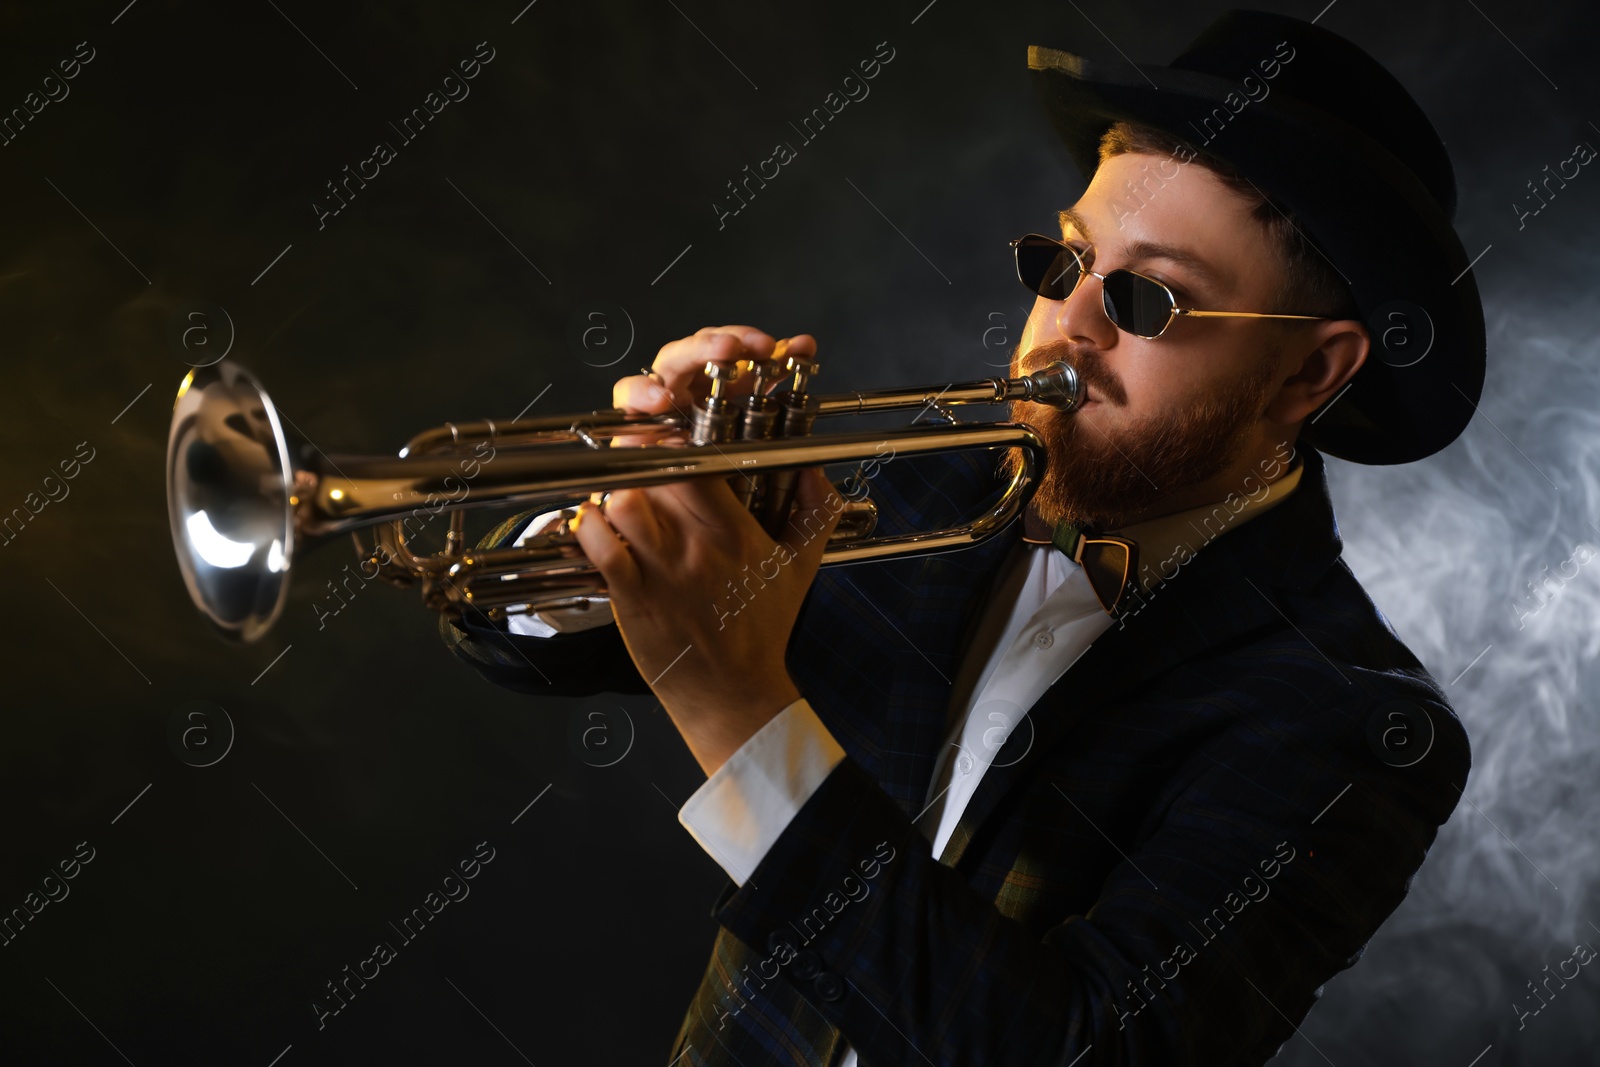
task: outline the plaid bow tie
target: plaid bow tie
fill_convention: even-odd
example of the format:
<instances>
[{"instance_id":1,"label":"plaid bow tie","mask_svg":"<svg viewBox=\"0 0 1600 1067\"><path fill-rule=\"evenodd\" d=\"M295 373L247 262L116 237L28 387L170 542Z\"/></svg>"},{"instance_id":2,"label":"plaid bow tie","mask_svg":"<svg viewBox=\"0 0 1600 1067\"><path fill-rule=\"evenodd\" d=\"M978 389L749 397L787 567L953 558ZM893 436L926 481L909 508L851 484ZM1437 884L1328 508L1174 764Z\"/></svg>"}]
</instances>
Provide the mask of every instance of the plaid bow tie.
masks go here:
<instances>
[{"instance_id":1,"label":"plaid bow tie","mask_svg":"<svg viewBox=\"0 0 1600 1067\"><path fill-rule=\"evenodd\" d=\"M1090 527L1063 522L1055 527L1051 543L1069 558L1083 567L1092 589L1104 609L1115 618L1120 610L1125 609L1138 571L1138 545L1131 539L1096 532Z\"/></svg>"}]
</instances>

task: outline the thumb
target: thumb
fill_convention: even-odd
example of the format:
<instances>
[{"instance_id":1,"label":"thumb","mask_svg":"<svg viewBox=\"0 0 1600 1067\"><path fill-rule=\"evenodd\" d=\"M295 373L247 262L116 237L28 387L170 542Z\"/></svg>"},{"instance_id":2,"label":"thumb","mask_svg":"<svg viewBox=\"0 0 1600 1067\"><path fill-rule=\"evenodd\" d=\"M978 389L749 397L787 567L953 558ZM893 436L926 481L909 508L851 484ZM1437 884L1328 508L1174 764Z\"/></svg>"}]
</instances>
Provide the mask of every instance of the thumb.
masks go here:
<instances>
[{"instance_id":1,"label":"thumb","mask_svg":"<svg viewBox=\"0 0 1600 1067\"><path fill-rule=\"evenodd\" d=\"M826 476L822 467L811 467L804 471L796 487L795 505L782 540L802 565L803 573L809 577L818 569L828 541L838 524L846 502Z\"/></svg>"}]
</instances>

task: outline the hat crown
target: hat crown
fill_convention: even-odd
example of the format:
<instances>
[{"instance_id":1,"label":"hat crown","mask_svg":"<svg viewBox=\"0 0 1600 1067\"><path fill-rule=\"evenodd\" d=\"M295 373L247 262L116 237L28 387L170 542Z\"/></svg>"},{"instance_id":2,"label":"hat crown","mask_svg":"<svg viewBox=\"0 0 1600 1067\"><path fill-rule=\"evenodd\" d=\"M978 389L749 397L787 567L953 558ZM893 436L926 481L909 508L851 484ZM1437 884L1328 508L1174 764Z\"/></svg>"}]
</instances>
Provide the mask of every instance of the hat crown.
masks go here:
<instances>
[{"instance_id":1,"label":"hat crown","mask_svg":"<svg viewBox=\"0 0 1600 1067\"><path fill-rule=\"evenodd\" d=\"M1242 82L1245 77L1263 80L1263 64L1278 63L1270 89L1339 119L1362 132L1406 165L1416 176L1448 218L1454 218L1457 194L1452 164L1437 131L1410 93L1383 65L1345 38L1300 19L1260 11L1235 9L1214 20L1169 67ZM1285 41L1292 50L1284 60L1280 47Z\"/></svg>"}]
</instances>

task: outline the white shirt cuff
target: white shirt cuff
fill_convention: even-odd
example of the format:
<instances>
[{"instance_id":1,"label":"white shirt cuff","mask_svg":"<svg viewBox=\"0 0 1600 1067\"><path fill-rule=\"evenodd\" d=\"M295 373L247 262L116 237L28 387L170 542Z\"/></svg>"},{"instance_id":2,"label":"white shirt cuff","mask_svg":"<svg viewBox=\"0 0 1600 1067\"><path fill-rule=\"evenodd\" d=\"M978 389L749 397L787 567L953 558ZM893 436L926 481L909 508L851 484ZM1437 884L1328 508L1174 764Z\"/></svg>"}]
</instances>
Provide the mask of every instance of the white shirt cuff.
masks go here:
<instances>
[{"instance_id":1,"label":"white shirt cuff","mask_svg":"<svg viewBox=\"0 0 1600 1067\"><path fill-rule=\"evenodd\" d=\"M790 704L746 741L684 804L679 812L679 822L738 885L743 885L783 830L846 754L804 698Z\"/></svg>"}]
</instances>

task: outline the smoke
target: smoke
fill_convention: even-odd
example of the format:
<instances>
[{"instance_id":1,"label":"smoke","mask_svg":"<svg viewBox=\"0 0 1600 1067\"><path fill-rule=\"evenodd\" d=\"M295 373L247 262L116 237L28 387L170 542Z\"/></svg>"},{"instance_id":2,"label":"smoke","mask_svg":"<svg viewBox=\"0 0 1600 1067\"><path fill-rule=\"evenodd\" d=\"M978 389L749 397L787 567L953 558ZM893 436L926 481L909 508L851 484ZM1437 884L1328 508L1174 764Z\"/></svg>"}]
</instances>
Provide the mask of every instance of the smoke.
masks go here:
<instances>
[{"instance_id":1,"label":"smoke","mask_svg":"<svg viewBox=\"0 0 1600 1067\"><path fill-rule=\"evenodd\" d=\"M1463 800L1442 830L1405 903L1380 931L1360 968L1362 993L1343 998L1334 995L1308 1022L1312 1031L1350 1034L1365 1012L1392 993L1427 991L1435 1018L1460 1020L1485 1013L1496 1029L1495 1045L1527 1055L1533 1038L1562 1032L1563 1048L1578 1047L1578 1004L1551 1003L1561 1022L1529 1018L1520 1029L1511 1002L1535 1005L1525 986L1582 942L1599 945L1600 841L1592 831L1600 812L1592 770L1600 760L1600 707L1594 698L1600 638L1600 558L1581 564L1600 540L1600 346L1577 323L1563 324L1543 305L1489 301L1489 376L1477 416L1457 443L1431 459L1397 468L1369 468L1330 459L1329 468L1347 563L1402 638L1445 689L1472 742L1473 765ZM1432 1062L1438 1034L1430 1028L1401 1028L1387 1040L1417 1039L1417 1057ZM1600 995L1592 976L1580 975L1566 997L1594 1004Z\"/></svg>"}]
</instances>

